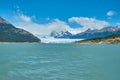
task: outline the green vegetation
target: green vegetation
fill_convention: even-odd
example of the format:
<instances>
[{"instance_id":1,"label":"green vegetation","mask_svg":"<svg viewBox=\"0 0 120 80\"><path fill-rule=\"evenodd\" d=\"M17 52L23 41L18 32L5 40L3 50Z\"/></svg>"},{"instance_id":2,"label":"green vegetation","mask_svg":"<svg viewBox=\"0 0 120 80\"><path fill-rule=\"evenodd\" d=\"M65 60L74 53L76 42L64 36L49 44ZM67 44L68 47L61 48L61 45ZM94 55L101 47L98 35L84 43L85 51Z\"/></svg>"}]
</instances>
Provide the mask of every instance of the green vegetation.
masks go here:
<instances>
[{"instance_id":1,"label":"green vegetation","mask_svg":"<svg viewBox=\"0 0 120 80\"><path fill-rule=\"evenodd\" d=\"M75 42L76 43L80 44L79 43L83 44L81 43L86 44L120 44L120 35L118 34L119 35L114 34L103 38L97 38L84 40Z\"/></svg>"}]
</instances>

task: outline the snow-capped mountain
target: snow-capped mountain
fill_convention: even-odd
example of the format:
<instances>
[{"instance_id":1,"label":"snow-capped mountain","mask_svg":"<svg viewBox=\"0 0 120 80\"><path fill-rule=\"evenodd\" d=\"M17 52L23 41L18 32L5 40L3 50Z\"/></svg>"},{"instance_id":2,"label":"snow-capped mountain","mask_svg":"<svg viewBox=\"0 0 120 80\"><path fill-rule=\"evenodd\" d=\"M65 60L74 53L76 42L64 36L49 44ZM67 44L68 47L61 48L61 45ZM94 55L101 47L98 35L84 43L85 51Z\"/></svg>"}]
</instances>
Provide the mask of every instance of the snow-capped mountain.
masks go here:
<instances>
[{"instance_id":1,"label":"snow-capped mountain","mask_svg":"<svg viewBox=\"0 0 120 80\"><path fill-rule=\"evenodd\" d=\"M82 38L86 39L95 38L101 38L114 34L120 34L120 27L106 27L104 28L103 28L99 30L91 30L89 29L84 32L76 34L77 35L72 36L72 38Z\"/></svg>"},{"instance_id":2,"label":"snow-capped mountain","mask_svg":"<svg viewBox=\"0 0 120 80\"><path fill-rule=\"evenodd\" d=\"M58 32L54 31L52 32L51 32L50 36L54 37L55 38L70 38L74 35L68 31L62 31Z\"/></svg>"},{"instance_id":3,"label":"snow-capped mountain","mask_svg":"<svg viewBox=\"0 0 120 80\"><path fill-rule=\"evenodd\" d=\"M64 38L77 39L85 39L96 38L100 38L108 36L114 34L120 34L120 27L116 26L117 27L107 27L97 30L98 29L93 30L89 29L83 32L77 34L73 34L68 31L64 31L58 32L54 31L49 35L55 38Z\"/></svg>"}]
</instances>

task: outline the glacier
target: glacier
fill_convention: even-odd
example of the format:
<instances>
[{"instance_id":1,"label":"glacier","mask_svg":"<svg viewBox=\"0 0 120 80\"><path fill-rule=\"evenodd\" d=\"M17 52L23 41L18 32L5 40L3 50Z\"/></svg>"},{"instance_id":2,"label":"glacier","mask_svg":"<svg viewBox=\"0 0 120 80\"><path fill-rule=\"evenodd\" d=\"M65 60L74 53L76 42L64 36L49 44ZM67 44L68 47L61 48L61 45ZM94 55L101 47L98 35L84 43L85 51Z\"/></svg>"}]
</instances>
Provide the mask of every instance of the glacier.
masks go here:
<instances>
[{"instance_id":1,"label":"glacier","mask_svg":"<svg viewBox=\"0 0 120 80\"><path fill-rule=\"evenodd\" d=\"M47 38L40 38L42 43L71 43L77 41L84 40L82 39L69 39L57 38L49 37L45 37Z\"/></svg>"}]
</instances>

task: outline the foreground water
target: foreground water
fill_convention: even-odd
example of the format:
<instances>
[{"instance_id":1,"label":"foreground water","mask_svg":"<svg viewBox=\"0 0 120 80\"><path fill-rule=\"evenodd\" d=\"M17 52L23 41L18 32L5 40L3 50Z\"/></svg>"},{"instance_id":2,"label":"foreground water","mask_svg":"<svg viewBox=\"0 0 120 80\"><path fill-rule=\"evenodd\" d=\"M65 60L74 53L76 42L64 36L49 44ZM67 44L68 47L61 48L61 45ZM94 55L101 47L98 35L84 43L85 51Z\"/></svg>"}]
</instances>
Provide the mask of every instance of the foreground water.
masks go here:
<instances>
[{"instance_id":1,"label":"foreground water","mask_svg":"<svg viewBox=\"0 0 120 80\"><path fill-rule=\"evenodd\" d=\"M0 44L0 80L120 80L120 45L86 45L66 44Z\"/></svg>"}]
</instances>

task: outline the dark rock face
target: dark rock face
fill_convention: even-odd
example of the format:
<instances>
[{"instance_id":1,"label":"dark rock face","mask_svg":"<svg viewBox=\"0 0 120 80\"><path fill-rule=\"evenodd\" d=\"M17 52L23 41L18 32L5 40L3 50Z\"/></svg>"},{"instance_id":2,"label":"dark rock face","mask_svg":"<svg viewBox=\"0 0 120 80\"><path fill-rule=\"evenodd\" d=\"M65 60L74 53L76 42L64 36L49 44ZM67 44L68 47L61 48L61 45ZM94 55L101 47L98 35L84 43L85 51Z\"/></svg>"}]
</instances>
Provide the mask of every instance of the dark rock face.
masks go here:
<instances>
[{"instance_id":1,"label":"dark rock face","mask_svg":"<svg viewBox=\"0 0 120 80\"><path fill-rule=\"evenodd\" d=\"M17 28L15 27L11 24L2 18L0 16L0 42L40 42L40 39L39 39L30 33L22 29Z\"/></svg>"}]
</instances>

